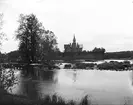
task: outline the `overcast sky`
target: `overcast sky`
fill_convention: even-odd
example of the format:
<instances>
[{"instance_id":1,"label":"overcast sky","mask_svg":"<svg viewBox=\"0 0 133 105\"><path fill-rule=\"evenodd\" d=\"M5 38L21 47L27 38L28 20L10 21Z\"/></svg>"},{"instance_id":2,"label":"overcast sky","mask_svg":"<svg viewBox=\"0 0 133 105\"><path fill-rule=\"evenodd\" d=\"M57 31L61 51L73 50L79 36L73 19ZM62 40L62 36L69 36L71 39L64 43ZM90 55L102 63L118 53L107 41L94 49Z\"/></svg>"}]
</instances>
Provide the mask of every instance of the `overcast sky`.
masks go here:
<instances>
[{"instance_id":1,"label":"overcast sky","mask_svg":"<svg viewBox=\"0 0 133 105\"><path fill-rule=\"evenodd\" d=\"M62 52L65 43L66 44L72 42L73 36L75 34L77 42L80 44L83 44L83 48L86 50L91 50L95 47L103 47L105 48L107 52L118 51L129 50L133 50L133 1L131 0L0 0L0 13L4 13L4 23L3 30L6 34L8 38L8 41L4 41L3 43L2 52L9 52L17 49L18 47L18 43L15 39L14 33L18 26L18 25L17 21L20 13L27 14L33 13L36 15L40 22L42 22L45 29L53 31L57 37L58 45Z\"/></svg>"}]
</instances>

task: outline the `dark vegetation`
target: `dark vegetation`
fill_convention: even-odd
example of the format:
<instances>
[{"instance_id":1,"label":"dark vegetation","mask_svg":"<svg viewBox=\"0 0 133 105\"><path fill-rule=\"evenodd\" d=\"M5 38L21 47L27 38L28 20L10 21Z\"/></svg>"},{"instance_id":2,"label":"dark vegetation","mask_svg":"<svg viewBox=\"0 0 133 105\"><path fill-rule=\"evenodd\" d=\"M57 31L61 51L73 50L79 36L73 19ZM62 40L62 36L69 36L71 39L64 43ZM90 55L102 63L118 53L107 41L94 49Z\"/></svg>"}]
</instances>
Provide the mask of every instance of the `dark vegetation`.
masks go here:
<instances>
[{"instance_id":1,"label":"dark vegetation","mask_svg":"<svg viewBox=\"0 0 133 105\"><path fill-rule=\"evenodd\" d=\"M23 61L21 59L21 52L20 54L19 50L15 50L17 51L12 51L6 54L4 54L0 53L0 59L1 57L0 62L1 63L5 63L12 62L23 63ZM124 60L132 59L133 57L133 51L124 51L122 52L118 52L104 53L104 59L126 59ZM68 59L68 61L73 60L76 60L73 58L72 60L72 57L71 53L65 54L69 56L63 57L64 55L64 53L59 51L58 52L54 52L46 56L45 54L45 61L52 60L63 60L67 61ZM82 58L87 57L87 55L88 53L92 53L93 52L87 52L85 51L76 55L78 60L78 58ZM87 61L92 61L90 62L97 61L97 59L96 59L84 59ZM40 63L42 62L38 60L37 62L36 60L36 63ZM79 56L81 57L78 57Z\"/></svg>"},{"instance_id":2,"label":"dark vegetation","mask_svg":"<svg viewBox=\"0 0 133 105\"><path fill-rule=\"evenodd\" d=\"M3 98L1 98L0 103L0 105L99 105L97 104L93 104L90 99L89 100L87 95L80 100L80 102L77 102L72 100L66 101L61 97L55 94L51 96L49 95L45 96L45 97L44 99L40 99L32 100L27 97L23 96L11 95L7 93L6 92ZM125 103L121 104L122 105L130 105L128 102L127 103L125 99Z\"/></svg>"},{"instance_id":3,"label":"dark vegetation","mask_svg":"<svg viewBox=\"0 0 133 105\"><path fill-rule=\"evenodd\" d=\"M115 61L111 61L109 62L105 62L100 64L92 63L73 63L73 67L72 64L67 64L63 67L66 69L89 69L94 70L92 69L99 70L119 70L120 71L125 70L129 70L133 69L133 67L132 69L133 65L128 61L120 62Z\"/></svg>"},{"instance_id":4,"label":"dark vegetation","mask_svg":"<svg viewBox=\"0 0 133 105\"><path fill-rule=\"evenodd\" d=\"M106 52L104 55L104 59L133 59L133 51L123 51L119 52Z\"/></svg>"},{"instance_id":5,"label":"dark vegetation","mask_svg":"<svg viewBox=\"0 0 133 105\"><path fill-rule=\"evenodd\" d=\"M21 14L20 17L19 22L19 26L16 32L16 39L19 40L19 50L18 50L21 55L19 58L22 62L30 64L32 63L43 62L46 60L46 56L49 56L49 54L55 52L59 52L59 49L57 47L57 41L54 33L51 31L45 29L42 24L37 18L34 14L26 15Z\"/></svg>"},{"instance_id":6,"label":"dark vegetation","mask_svg":"<svg viewBox=\"0 0 133 105\"><path fill-rule=\"evenodd\" d=\"M76 63L75 66L75 68L82 69L93 69L94 68L96 64L94 63Z\"/></svg>"},{"instance_id":7,"label":"dark vegetation","mask_svg":"<svg viewBox=\"0 0 133 105\"><path fill-rule=\"evenodd\" d=\"M10 101L6 101L3 97L0 101L0 104L5 105L92 105L90 100L88 100L88 96L86 96L83 98L82 98L81 102L78 103L72 100L70 100L67 102L62 98L61 97L56 95L55 93L54 95L50 96L48 95L44 97L46 98L42 99L31 100L26 97L14 95L10 96L12 95L5 95L5 97Z\"/></svg>"},{"instance_id":8,"label":"dark vegetation","mask_svg":"<svg viewBox=\"0 0 133 105\"><path fill-rule=\"evenodd\" d=\"M131 66L133 66L132 63L131 65L129 61L119 62L115 61L111 61L109 62L107 64L107 62L97 65L97 68L101 70L101 69L106 70L127 70L131 69Z\"/></svg>"}]
</instances>

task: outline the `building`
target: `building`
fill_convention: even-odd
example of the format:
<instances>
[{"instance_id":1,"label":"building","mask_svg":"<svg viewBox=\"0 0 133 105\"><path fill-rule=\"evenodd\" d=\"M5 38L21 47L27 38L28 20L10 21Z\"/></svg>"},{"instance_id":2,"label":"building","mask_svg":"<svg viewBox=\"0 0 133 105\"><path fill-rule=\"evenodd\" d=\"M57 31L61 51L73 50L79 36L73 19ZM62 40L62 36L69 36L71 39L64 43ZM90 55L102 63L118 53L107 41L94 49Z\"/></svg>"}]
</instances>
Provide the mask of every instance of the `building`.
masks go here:
<instances>
[{"instance_id":1,"label":"building","mask_svg":"<svg viewBox=\"0 0 133 105\"><path fill-rule=\"evenodd\" d=\"M76 44L76 39L74 34L73 43L67 44L64 45L64 52L82 52L83 47L84 46L80 44L80 46L77 42Z\"/></svg>"}]
</instances>

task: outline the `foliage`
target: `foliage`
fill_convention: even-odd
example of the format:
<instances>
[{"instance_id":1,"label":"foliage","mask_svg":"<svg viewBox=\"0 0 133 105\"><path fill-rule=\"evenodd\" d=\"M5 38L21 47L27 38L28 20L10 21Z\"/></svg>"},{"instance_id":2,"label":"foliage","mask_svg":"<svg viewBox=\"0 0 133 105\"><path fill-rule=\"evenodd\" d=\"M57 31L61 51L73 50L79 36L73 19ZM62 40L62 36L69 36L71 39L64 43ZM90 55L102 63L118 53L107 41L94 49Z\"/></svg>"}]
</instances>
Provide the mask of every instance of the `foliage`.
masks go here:
<instances>
[{"instance_id":1,"label":"foliage","mask_svg":"<svg viewBox=\"0 0 133 105\"><path fill-rule=\"evenodd\" d=\"M99 48L95 47L92 51L93 52L100 52L104 53L105 51L105 49L103 48Z\"/></svg>"},{"instance_id":2,"label":"foliage","mask_svg":"<svg viewBox=\"0 0 133 105\"><path fill-rule=\"evenodd\" d=\"M132 66L131 65L129 61L120 62L114 61L109 61L111 62L107 62L97 65L98 69L102 70L100 69L111 70L123 70L128 69Z\"/></svg>"},{"instance_id":3,"label":"foliage","mask_svg":"<svg viewBox=\"0 0 133 105\"><path fill-rule=\"evenodd\" d=\"M64 69L70 69L72 67L71 64L65 64L64 67Z\"/></svg>"},{"instance_id":4,"label":"foliage","mask_svg":"<svg viewBox=\"0 0 133 105\"><path fill-rule=\"evenodd\" d=\"M93 69L96 64L94 63L76 63L76 69L85 69L90 68L88 69Z\"/></svg>"},{"instance_id":5,"label":"foliage","mask_svg":"<svg viewBox=\"0 0 133 105\"><path fill-rule=\"evenodd\" d=\"M67 102L61 97L56 95L55 93L54 95L50 96L51 95L46 95L44 99L42 99L32 100L25 97L14 95L3 96L1 100L0 101L0 105L100 105L98 104L94 104L90 101L92 100L87 98L89 97L87 95L81 99L80 103L78 103L72 100L70 100ZM131 104L130 100L124 100L126 101L122 104L117 104L120 105L131 105Z\"/></svg>"},{"instance_id":6,"label":"foliage","mask_svg":"<svg viewBox=\"0 0 133 105\"><path fill-rule=\"evenodd\" d=\"M34 14L26 15L21 14L20 16L19 23L20 24L16 32L16 39L19 39L20 43L19 44L19 51L21 52L22 56L22 60L27 61L29 63L35 62L37 58L36 58L38 50L40 38L41 36L44 32L44 26L43 28L42 23L40 23Z\"/></svg>"},{"instance_id":7,"label":"foliage","mask_svg":"<svg viewBox=\"0 0 133 105\"><path fill-rule=\"evenodd\" d=\"M16 62L20 61L21 57L20 53L17 49L16 51L12 51L6 54L7 56L7 61L10 62L8 61L12 62Z\"/></svg>"},{"instance_id":8,"label":"foliage","mask_svg":"<svg viewBox=\"0 0 133 105\"><path fill-rule=\"evenodd\" d=\"M12 69L4 69L1 65L0 76L0 84L2 89L11 91L11 87L16 84L18 83L18 81L16 77L15 78L15 73L14 69L10 68Z\"/></svg>"},{"instance_id":9,"label":"foliage","mask_svg":"<svg viewBox=\"0 0 133 105\"><path fill-rule=\"evenodd\" d=\"M56 95L55 93L54 95L50 96L51 95L46 95L44 99L40 99L34 100L26 99L18 97L18 99L16 96L12 95L13 99L14 97L13 101L9 102L9 99L7 103L7 101L5 101L6 105L11 105L9 104L16 105L92 105L91 101L87 99L89 98L87 96L83 97L83 98L80 103L76 102L72 100L70 100L67 102L61 97ZM0 103L3 103L1 101L0 99ZM14 98L15 97L17 98Z\"/></svg>"},{"instance_id":10,"label":"foliage","mask_svg":"<svg viewBox=\"0 0 133 105\"><path fill-rule=\"evenodd\" d=\"M26 15L21 14L20 16L19 23L20 24L19 27L16 32L16 39L19 39L20 43L19 44L19 50L21 54L21 60L28 63L32 63L40 61L44 61L48 58L51 57L51 51L52 53L52 55L56 56L56 54L54 52L59 52L59 49L57 47L57 41L55 35L52 31L46 30L44 28L42 24L42 23L39 22L37 18L34 14Z\"/></svg>"},{"instance_id":11,"label":"foliage","mask_svg":"<svg viewBox=\"0 0 133 105\"><path fill-rule=\"evenodd\" d=\"M46 30L48 31L45 31L41 37L40 46L39 44L40 51L39 49L40 59L41 61L45 61L44 60L49 58L49 59L54 56L57 56L55 54L58 52L60 52L58 48L57 47L57 41L55 35L52 31Z\"/></svg>"},{"instance_id":12,"label":"foliage","mask_svg":"<svg viewBox=\"0 0 133 105\"><path fill-rule=\"evenodd\" d=\"M122 59L120 58L125 59L123 58L132 59L133 57L133 51L123 51L119 52L109 52L105 53L104 58L107 59Z\"/></svg>"},{"instance_id":13,"label":"foliage","mask_svg":"<svg viewBox=\"0 0 133 105\"><path fill-rule=\"evenodd\" d=\"M128 70L132 69L133 64L132 64L128 61L119 62L115 61L111 61L109 62L105 62L100 64L92 63L85 63L79 62L72 64L75 66L71 66L71 64L65 64L64 68L67 69L71 69L69 68L74 69L89 69L94 70L92 69L106 70L121 70L119 71L124 70Z\"/></svg>"}]
</instances>

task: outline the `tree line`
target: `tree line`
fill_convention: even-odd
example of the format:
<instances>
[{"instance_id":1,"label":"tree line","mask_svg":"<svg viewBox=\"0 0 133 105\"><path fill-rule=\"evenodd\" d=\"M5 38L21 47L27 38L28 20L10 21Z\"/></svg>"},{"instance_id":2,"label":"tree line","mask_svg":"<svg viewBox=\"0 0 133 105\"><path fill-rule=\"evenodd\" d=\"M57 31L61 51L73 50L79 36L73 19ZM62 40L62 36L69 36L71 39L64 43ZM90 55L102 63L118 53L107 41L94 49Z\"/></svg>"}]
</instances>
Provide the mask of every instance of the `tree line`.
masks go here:
<instances>
[{"instance_id":1,"label":"tree line","mask_svg":"<svg viewBox=\"0 0 133 105\"><path fill-rule=\"evenodd\" d=\"M104 58L105 59L133 59L133 51L122 51L120 52L109 52L105 53Z\"/></svg>"},{"instance_id":2,"label":"tree line","mask_svg":"<svg viewBox=\"0 0 133 105\"><path fill-rule=\"evenodd\" d=\"M27 15L21 14L19 17L18 21L19 25L18 28L15 33L16 40L19 40L19 49L15 51L13 51L7 54L0 54L1 60L0 62L9 61L13 62L19 61L27 63L45 62L47 60L52 58L55 59L54 57L56 56L60 59L66 55L75 56L75 53L69 52L71 53L60 52L60 51L57 45L58 45L56 36L55 36L54 32L45 29L42 23L37 19L36 15L32 14ZM107 51L103 48L99 48L95 47L92 51L87 51L85 50L81 52L76 53L77 57L78 56L82 55L83 56L87 55L91 53L103 53L104 55L104 59L110 59L129 58L133 58L133 53L132 51L116 52L111 52L113 53L105 52ZM3 14L0 14L0 38L1 39L5 38L4 37L4 35L2 31L3 20ZM0 40L0 44L0 45L2 44Z\"/></svg>"}]
</instances>

